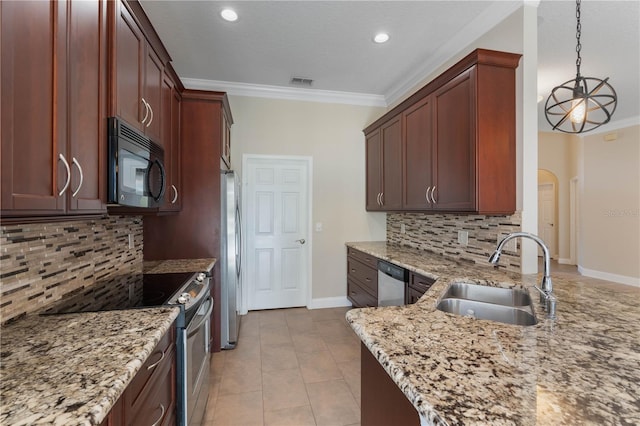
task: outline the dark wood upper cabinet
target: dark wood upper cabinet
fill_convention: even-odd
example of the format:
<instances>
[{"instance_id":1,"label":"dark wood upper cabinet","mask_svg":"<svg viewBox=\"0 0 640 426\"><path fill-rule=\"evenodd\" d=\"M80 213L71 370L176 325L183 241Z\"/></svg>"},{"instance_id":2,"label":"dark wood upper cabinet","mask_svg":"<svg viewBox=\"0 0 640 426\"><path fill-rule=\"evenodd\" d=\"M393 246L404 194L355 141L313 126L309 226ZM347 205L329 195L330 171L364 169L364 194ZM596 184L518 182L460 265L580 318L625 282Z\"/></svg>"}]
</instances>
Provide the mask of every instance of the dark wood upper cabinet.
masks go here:
<instances>
[{"instance_id":1,"label":"dark wood upper cabinet","mask_svg":"<svg viewBox=\"0 0 640 426\"><path fill-rule=\"evenodd\" d=\"M160 143L161 123L161 93L164 65L163 61L148 41L141 27L130 9L129 4L123 1L113 2L115 19L113 24L114 30L112 35L113 53L113 75L115 79L112 83L112 105L113 113L126 121L132 126L145 133L155 141Z\"/></svg>"},{"instance_id":2,"label":"dark wood upper cabinet","mask_svg":"<svg viewBox=\"0 0 640 426\"><path fill-rule=\"evenodd\" d=\"M106 97L106 1L94 1L85 2L1 2L2 19L2 98L1 117L2 139L2 216L41 216L71 213L104 213Z\"/></svg>"},{"instance_id":3,"label":"dark wood upper cabinet","mask_svg":"<svg viewBox=\"0 0 640 426\"><path fill-rule=\"evenodd\" d=\"M160 207L160 211L169 212L175 212L181 209L180 157L180 94L171 76L166 72L162 80L161 96L161 135L160 139L165 151L165 160L164 164L166 173L167 185L164 198L164 204Z\"/></svg>"},{"instance_id":4,"label":"dark wood upper cabinet","mask_svg":"<svg viewBox=\"0 0 640 426\"><path fill-rule=\"evenodd\" d=\"M521 55L481 49L477 49L365 129L367 148L367 210L446 212L470 212L484 214L512 214L515 210L516 195L515 126L515 72ZM401 114L402 118L401 132L397 137L400 142L398 151L382 147L380 164L397 164L397 152L402 154L401 185L385 178L387 167L383 168L384 191L383 206L371 185L379 172L372 155L370 160L370 145L384 144L386 131ZM400 193L401 203L396 201Z\"/></svg>"},{"instance_id":5,"label":"dark wood upper cabinet","mask_svg":"<svg viewBox=\"0 0 640 426\"><path fill-rule=\"evenodd\" d=\"M431 208L430 192L433 187L434 153L432 116L432 97L429 96L406 110L403 114L403 128L405 143L403 158L404 171L403 176L403 197L402 204L404 210L422 210Z\"/></svg>"},{"instance_id":6,"label":"dark wood upper cabinet","mask_svg":"<svg viewBox=\"0 0 640 426\"><path fill-rule=\"evenodd\" d=\"M401 124L400 115L386 123L377 131L367 135L366 142L367 184L367 210L374 211L384 211L400 209L402 205L402 153Z\"/></svg>"}]
</instances>

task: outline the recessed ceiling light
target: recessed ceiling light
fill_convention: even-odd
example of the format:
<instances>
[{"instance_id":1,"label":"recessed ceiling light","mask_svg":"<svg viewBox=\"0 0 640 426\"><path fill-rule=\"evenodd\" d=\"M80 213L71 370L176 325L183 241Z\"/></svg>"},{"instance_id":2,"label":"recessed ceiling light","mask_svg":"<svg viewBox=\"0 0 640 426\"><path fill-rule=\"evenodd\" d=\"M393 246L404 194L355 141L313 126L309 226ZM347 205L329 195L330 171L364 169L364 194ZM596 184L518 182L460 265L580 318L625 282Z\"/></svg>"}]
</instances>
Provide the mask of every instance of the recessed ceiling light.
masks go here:
<instances>
[{"instance_id":1,"label":"recessed ceiling light","mask_svg":"<svg viewBox=\"0 0 640 426\"><path fill-rule=\"evenodd\" d=\"M238 17L237 13L233 10L228 8L222 10L220 14L223 19L227 21L232 22L237 21Z\"/></svg>"},{"instance_id":2,"label":"recessed ceiling light","mask_svg":"<svg viewBox=\"0 0 640 426\"><path fill-rule=\"evenodd\" d=\"M387 33L379 33L375 35L373 39L374 42L379 44L384 43L388 41L390 37L389 36Z\"/></svg>"}]
</instances>

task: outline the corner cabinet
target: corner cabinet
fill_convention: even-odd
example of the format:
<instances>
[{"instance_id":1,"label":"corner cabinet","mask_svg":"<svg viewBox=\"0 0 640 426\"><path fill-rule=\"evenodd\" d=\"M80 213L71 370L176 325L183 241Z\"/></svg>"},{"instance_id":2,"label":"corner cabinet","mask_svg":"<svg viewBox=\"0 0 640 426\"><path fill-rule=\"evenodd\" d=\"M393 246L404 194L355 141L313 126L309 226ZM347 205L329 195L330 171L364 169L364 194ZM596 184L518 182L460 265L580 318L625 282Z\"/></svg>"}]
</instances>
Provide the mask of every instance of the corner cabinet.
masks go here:
<instances>
[{"instance_id":1,"label":"corner cabinet","mask_svg":"<svg viewBox=\"0 0 640 426\"><path fill-rule=\"evenodd\" d=\"M446 212L461 212L485 214L510 214L514 212L516 199L515 118L515 72L521 55L481 49L477 49L364 130L367 143L367 210ZM377 200L371 200L370 182L379 179L380 169L369 157L369 145L382 144L384 140L384 129L395 121L397 117L401 117L398 150L388 153L382 148L379 164L396 163L398 151L402 160L400 169L401 185L384 187L387 205L375 205Z\"/></svg>"},{"instance_id":2,"label":"corner cabinet","mask_svg":"<svg viewBox=\"0 0 640 426\"><path fill-rule=\"evenodd\" d=\"M2 104L0 109L2 170L1 211L3 217L48 216L66 214L89 214L106 212L106 139L105 128L107 100L106 84L107 32L106 12L107 1L93 0L84 2L1 2L1 70Z\"/></svg>"}]
</instances>

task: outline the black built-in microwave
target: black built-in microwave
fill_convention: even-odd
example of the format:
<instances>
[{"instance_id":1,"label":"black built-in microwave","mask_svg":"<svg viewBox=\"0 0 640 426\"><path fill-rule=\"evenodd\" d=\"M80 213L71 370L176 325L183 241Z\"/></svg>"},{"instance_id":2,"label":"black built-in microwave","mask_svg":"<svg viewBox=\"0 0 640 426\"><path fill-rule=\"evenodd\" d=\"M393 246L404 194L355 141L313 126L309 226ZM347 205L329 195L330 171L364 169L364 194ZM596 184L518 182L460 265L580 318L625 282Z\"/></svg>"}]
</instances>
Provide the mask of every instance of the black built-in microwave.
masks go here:
<instances>
[{"instance_id":1,"label":"black built-in microwave","mask_svg":"<svg viewBox=\"0 0 640 426\"><path fill-rule=\"evenodd\" d=\"M160 206L164 195L166 184L166 176L164 166L164 149L152 141L146 136L117 117L109 117L108 125L108 203L141 208L155 208Z\"/></svg>"}]
</instances>

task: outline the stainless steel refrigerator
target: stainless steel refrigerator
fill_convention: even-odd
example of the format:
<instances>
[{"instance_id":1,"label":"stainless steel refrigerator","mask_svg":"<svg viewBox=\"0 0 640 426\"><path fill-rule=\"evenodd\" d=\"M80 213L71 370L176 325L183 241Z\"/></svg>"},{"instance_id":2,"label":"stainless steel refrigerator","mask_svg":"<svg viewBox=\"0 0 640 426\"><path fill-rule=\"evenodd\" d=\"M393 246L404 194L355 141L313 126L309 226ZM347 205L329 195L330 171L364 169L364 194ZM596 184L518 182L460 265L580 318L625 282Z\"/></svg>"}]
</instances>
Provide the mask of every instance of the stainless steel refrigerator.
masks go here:
<instances>
[{"instance_id":1,"label":"stainless steel refrigerator","mask_svg":"<svg viewBox=\"0 0 640 426\"><path fill-rule=\"evenodd\" d=\"M235 171L221 171L221 249L220 253L221 283L221 349L232 349L236 346L240 325L240 317L238 313L239 302L241 295L242 242L240 198L240 179Z\"/></svg>"}]
</instances>

